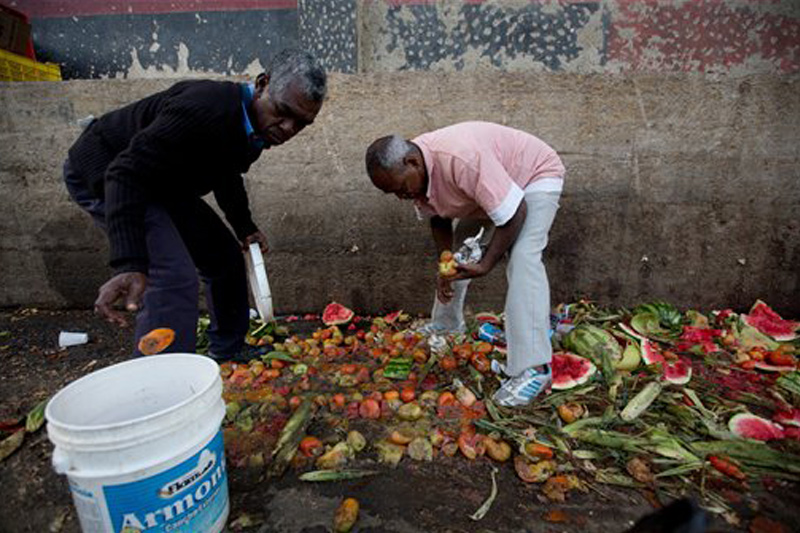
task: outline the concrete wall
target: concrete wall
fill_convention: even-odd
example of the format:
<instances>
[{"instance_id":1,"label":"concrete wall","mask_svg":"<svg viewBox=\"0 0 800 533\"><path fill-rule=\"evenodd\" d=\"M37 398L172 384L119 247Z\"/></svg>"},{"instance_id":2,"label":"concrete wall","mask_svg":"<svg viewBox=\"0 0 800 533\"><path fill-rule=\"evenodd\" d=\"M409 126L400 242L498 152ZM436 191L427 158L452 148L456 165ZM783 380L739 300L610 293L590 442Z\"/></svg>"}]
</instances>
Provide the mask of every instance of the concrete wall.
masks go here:
<instances>
[{"instance_id":1,"label":"concrete wall","mask_svg":"<svg viewBox=\"0 0 800 533\"><path fill-rule=\"evenodd\" d=\"M258 74L276 51L288 45L298 45L317 53L328 69L339 72L386 72L412 70L471 71L489 68L510 71L557 71L583 73L649 72L696 72L739 75L759 73L794 73L800 71L800 3L794 0L751 1L747 0L598 0L173 0L3 0L32 16L36 49L40 59L59 62L67 78L128 78Z\"/></svg>"},{"instance_id":2,"label":"concrete wall","mask_svg":"<svg viewBox=\"0 0 800 533\"><path fill-rule=\"evenodd\" d=\"M426 226L416 221L410 206L371 189L363 169L363 150L373 138L393 131L408 136L466 119L491 119L533 132L552 144L564 157L569 172L561 209L553 229L547 260L555 302L585 295L605 303L632 304L643 298L666 298L682 306L748 306L759 296L786 314L800 315L800 223L798 219L800 164L800 77L766 75L715 78L693 74L655 75L588 75L539 73L408 73L331 76L331 94L315 124L287 145L265 153L246 179L257 221L271 238L274 250L267 263L279 313L317 311L333 298L365 312L399 308L426 312L432 295L436 261ZM60 182L60 164L77 131L73 120L90 113L95 115L168 86L171 80L107 81L0 85L0 305L83 305L91 302L105 275L106 245L102 235L68 199ZM477 307L499 309L506 289L501 269L476 284L469 300Z\"/></svg>"}]
</instances>

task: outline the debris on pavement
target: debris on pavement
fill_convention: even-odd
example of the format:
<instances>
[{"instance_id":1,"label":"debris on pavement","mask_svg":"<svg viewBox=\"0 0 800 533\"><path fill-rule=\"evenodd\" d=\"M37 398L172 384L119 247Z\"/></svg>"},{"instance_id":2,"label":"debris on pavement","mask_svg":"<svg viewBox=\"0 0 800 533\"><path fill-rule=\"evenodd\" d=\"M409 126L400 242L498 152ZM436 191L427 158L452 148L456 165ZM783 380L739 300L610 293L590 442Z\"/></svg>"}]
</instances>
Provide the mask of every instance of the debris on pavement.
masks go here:
<instances>
[{"instance_id":1,"label":"debris on pavement","mask_svg":"<svg viewBox=\"0 0 800 533\"><path fill-rule=\"evenodd\" d=\"M501 316L483 312L469 320L466 334L429 338L411 327L410 317L400 312L372 318L358 316L338 303L322 315L327 325L307 335L293 334L278 324L255 321L247 338L257 355L250 362L221 364L228 412L224 427L229 466L236 468L263 464L275 476L290 469L307 481L338 481L376 475L387 466L459 456L469 461L491 461L493 470L490 497L472 518L485 515L497 493L494 469L507 468L549 502L564 502L572 490L588 491L606 483L650 491L655 499L693 496L709 511L733 517L732 492L744 497L759 483L800 482L800 374L797 361L799 323L781 318L763 302L757 302L747 315L727 309L703 314L695 310L681 311L664 301L653 302L630 309L604 309L586 300L556 307L552 393L526 408L499 408L489 399L500 380L491 372L492 362L505 360ZM551 513L550 522L566 521L566 516Z\"/></svg>"}]
</instances>

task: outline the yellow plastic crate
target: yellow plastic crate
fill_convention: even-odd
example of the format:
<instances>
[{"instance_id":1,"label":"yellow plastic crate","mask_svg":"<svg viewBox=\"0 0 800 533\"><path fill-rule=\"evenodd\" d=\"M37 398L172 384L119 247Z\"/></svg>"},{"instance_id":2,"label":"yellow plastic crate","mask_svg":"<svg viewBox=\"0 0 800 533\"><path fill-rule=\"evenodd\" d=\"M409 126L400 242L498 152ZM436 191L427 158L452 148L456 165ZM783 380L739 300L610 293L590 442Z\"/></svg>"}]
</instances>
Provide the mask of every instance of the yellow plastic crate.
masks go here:
<instances>
[{"instance_id":1,"label":"yellow plastic crate","mask_svg":"<svg viewBox=\"0 0 800 533\"><path fill-rule=\"evenodd\" d=\"M5 50L0 49L0 81L61 81L60 65L52 63L43 63L37 62L26 57L11 53Z\"/></svg>"}]
</instances>

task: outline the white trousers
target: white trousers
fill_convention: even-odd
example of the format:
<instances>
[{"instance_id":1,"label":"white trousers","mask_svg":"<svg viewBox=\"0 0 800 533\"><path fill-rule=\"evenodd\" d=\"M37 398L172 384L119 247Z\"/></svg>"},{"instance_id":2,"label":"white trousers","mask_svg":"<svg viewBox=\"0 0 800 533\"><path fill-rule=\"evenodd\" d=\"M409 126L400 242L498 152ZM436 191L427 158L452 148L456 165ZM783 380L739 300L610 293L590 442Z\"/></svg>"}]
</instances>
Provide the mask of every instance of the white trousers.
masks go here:
<instances>
[{"instance_id":1,"label":"white trousers","mask_svg":"<svg viewBox=\"0 0 800 533\"><path fill-rule=\"evenodd\" d=\"M505 329L508 351L506 373L511 376L517 376L529 367L551 363L552 349L549 336L550 318L550 298L548 276L541 256L548 243L548 235L559 206L560 192L548 191L530 191L525 193L524 201L527 205L527 216L516 241L512 246L506 271L508 286L505 304ZM463 330L465 325L463 311L469 280L461 280L453 283L454 295L449 304L442 304L435 296L432 317L434 325L451 330ZM495 227L487 220L456 220L454 235L455 248L459 247L465 238L474 236L482 226L486 228L484 240L488 242Z\"/></svg>"}]
</instances>

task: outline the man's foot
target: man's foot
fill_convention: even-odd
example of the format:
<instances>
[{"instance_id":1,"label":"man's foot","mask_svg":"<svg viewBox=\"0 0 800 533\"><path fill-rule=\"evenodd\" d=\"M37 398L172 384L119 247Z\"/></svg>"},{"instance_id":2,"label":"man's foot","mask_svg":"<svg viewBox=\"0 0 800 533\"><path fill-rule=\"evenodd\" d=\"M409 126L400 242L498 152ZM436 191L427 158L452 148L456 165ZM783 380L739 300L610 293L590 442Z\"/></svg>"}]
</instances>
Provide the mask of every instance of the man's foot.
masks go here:
<instances>
[{"instance_id":1,"label":"man's foot","mask_svg":"<svg viewBox=\"0 0 800 533\"><path fill-rule=\"evenodd\" d=\"M245 345L239 354L230 355L216 354L210 351L208 352L207 356L220 364L224 362L247 363L254 359L259 359L263 354L267 353L269 347L264 346L260 347Z\"/></svg>"},{"instance_id":2,"label":"man's foot","mask_svg":"<svg viewBox=\"0 0 800 533\"><path fill-rule=\"evenodd\" d=\"M510 407L527 405L541 393L550 387L552 380L552 373L549 365L545 365L543 370L538 370L534 368L530 368L524 371L518 376L505 380L493 396L493 399L498 405Z\"/></svg>"},{"instance_id":3,"label":"man's foot","mask_svg":"<svg viewBox=\"0 0 800 533\"><path fill-rule=\"evenodd\" d=\"M447 328L431 321L429 321L417 328L416 328L419 333L426 336L437 335L444 336L462 334L465 332L465 328L455 329Z\"/></svg>"}]
</instances>

